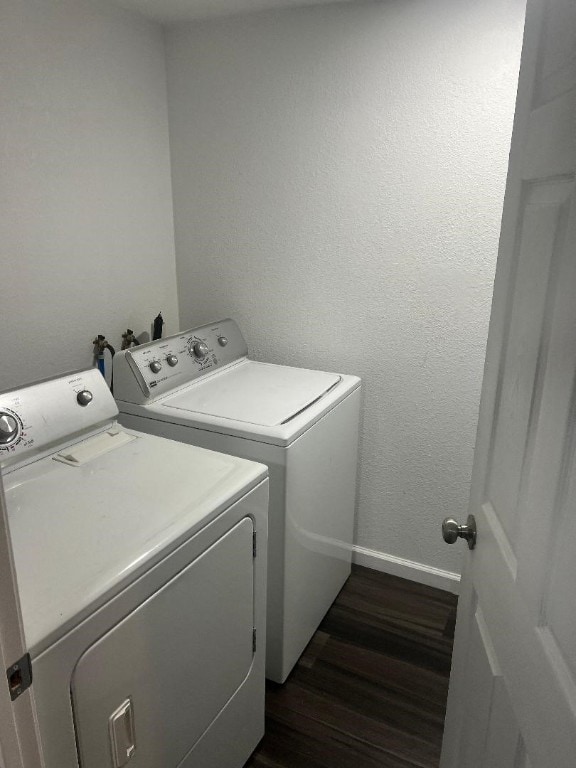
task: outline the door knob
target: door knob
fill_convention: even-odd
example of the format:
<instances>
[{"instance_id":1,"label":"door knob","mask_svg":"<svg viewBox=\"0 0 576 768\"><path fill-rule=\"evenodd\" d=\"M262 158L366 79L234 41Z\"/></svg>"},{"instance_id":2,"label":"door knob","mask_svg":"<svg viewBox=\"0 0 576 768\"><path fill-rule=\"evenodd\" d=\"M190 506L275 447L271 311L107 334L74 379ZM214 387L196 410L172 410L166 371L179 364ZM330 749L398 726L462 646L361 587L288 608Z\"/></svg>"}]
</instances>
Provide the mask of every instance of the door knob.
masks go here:
<instances>
[{"instance_id":1,"label":"door knob","mask_svg":"<svg viewBox=\"0 0 576 768\"><path fill-rule=\"evenodd\" d=\"M442 523L442 534L443 538L446 543L453 544L459 537L463 538L467 541L469 549L474 549L476 543L477 531L475 519L473 515L469 515L467 521L466 525L459 525L457 521L452 518L446 517Z\"/></svg>"}]
</instances>

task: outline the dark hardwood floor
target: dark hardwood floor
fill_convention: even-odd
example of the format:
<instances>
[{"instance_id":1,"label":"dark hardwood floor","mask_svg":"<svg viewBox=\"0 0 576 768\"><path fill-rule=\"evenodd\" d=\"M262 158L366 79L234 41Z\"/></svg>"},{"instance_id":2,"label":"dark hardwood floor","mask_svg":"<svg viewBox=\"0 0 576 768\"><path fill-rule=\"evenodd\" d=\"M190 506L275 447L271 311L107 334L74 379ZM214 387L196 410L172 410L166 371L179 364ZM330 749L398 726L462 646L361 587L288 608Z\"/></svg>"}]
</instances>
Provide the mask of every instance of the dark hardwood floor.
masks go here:
<instances>
[{"instance_id":1,"label":"dark hardwood floor","mask_svg":"<svg viewBox=\"0 0 576 768\"><path fill-rule=\"evenodd\" d=\"M354 565L352 574L284 686L268 683L266 710L266 735L246 765L252 768L438 768L451 658L456 597L448 593Z\"/></svg>"}]
</instances>

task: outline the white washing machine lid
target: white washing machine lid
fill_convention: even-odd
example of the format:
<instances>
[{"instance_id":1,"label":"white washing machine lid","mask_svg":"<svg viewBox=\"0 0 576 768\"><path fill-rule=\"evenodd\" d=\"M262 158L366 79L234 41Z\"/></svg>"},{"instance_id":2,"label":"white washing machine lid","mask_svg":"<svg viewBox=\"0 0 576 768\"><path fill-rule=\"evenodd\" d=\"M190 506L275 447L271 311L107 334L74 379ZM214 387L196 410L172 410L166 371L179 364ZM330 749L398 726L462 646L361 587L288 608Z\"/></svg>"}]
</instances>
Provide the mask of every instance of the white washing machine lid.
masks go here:
<instances>
[{"instance_id":1,"label":"white washing machine lid","mask_svg":"<svg viewBox=\"0 0 576 768\"><path fill-rule=\"evenodd\" d=\"M319 400L342 380L341 376L331 373L276 365L246 360L240 364L220 373L196 382L188 389L164 401L163 405L167 408L196 413L266 427L273 427L285 424Z\"/></svg>"},{"instance_id":2,"label":"white washing machine lid","mask_svg":"<svg viewBox=\"0 0 576 768\"><path fill-rule=\"evenodd\" d=\"M5 484L7 503L27 649L35 656L205 525L266 477L267 469L263 465L129 430L119 430L116 426L88 438L19 469L6 476Z\"/></svg>"}]
</instances>

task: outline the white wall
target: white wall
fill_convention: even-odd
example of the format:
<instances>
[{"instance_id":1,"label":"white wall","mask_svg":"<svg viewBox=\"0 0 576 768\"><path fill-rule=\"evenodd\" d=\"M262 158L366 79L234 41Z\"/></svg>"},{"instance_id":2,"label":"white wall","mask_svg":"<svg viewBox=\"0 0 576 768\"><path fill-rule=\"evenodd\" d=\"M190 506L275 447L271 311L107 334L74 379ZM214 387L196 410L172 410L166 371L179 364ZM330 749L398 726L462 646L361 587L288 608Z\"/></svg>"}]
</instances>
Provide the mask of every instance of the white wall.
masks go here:
<instances>
[{"instance_id":1,"label":"white wall","mask_svg":"<svg viewBox=\"0 0 576 768\"><path fill-rule=\"evenodd\" d=\"M385 0L375 3L281 11L177 27L166 34L177 263L182 327L188 327L227 315L236 318L248 338L253 356L267 361L361 374L364 380L365 402L357 541L363 547L449 571L459 570L460 548L441 543L439 523L445 515L465 517L523 25L522 0Z\"/></svg>"},{"instance_id":2,"label":"white wall","mask_svg":"<svg viewBox=\"0 0 576 768\"><path fill-rule=\"evenodd\" d=\"M162 309L168 332L178 328L167 116L165 62L161 28L125 11L89 0L2 0L0 29L0 265L1 273L0 390L62 371L92 365L92 338L103 332L116 347L127 325L137 333L150 330L151 319Z\"/></svg>"}]
</instances>

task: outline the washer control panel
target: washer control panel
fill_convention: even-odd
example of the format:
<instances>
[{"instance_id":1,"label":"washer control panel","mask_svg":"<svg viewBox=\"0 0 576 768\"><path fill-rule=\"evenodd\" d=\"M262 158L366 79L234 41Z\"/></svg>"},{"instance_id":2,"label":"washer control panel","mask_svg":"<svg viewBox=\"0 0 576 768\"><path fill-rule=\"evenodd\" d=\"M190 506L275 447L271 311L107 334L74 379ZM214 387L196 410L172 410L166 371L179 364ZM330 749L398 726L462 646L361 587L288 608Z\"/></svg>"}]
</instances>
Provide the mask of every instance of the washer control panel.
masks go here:
<instances>
[{"instance_id":1,"label":"washer control panel","mask_svg":"<svg viewBox=\"0 0 576 768\"><path fill-rule=\"evenodd\" d=\"M141 393L146 401L164 394L177 387L196 379L247 355L247 345L236 323L231 318L217 322L132 348L119 353L114 358L114 379L115 395L117 399L132 402L136 401L132 384L136 378Z\"/></svg>"},{"instance_id":2,"label":"washer control panel","mask_svg":"<svg viewBox=\"0 0 576 768\"><path fill-rule=\"evenodd\" d=\"M17 390L0 393L0 464L4 466L24 458L29 454L38 452L57 441L116 418L118 411L113 398L100 372L96 368L29 385Z\"/></svg>"}]
</instances>

